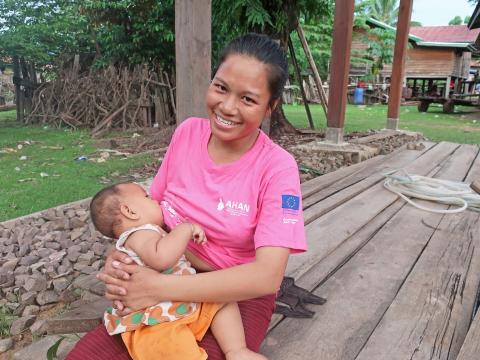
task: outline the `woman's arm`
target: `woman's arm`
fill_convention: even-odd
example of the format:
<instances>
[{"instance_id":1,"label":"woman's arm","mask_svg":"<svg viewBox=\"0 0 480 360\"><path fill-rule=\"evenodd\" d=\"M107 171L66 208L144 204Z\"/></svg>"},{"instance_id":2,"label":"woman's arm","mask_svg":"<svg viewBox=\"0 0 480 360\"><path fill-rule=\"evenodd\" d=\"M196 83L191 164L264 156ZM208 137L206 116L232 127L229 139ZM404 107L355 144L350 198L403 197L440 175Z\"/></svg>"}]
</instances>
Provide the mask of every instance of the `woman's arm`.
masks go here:
<instances>
[{"instance_id":1,"label":"woman's arm","mask_svg":"<svg viewBox=\"0 0 480 360\"><path fill-rule=\"evenodd\" d=\"M268 246L257 249L255 262L236 266L226 269L193 275L177 276L159 274L154 270L134 265L126 265L118 261L108 265L118 269L114 271L108 271L101 273L98 277L107 284L106 298L113 300L118 300L130 309L135 310L150 306L164 300L181 301L212 302L222 302L239 301L275 293L279 288L283 278L289 254L289 248ZM129 281L120 280L125 273L129 273ZM106 273L110 272L119 278L114 278Z\"/></svg>"}]
</instances>

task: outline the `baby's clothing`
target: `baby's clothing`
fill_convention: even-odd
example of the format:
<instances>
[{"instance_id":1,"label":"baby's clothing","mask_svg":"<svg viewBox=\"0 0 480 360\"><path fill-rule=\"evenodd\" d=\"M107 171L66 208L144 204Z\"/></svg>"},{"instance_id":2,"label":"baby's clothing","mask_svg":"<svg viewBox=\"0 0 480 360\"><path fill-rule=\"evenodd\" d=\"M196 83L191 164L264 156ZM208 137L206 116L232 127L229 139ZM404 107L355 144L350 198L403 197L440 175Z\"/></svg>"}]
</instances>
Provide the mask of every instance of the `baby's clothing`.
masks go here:
<instances>
[{"instance_id":1,"label":"baby's clothing","mask_svg":"<svg viewBox=\"0 0 480 360\"><path fill-rule=\"evenodd\" d=\"M172 322L167 322L154 326L144 326L134 331L126 332L121 334L122 339L128 350L131 357L135 360L149 360L153 359L170 360L205 360L208 356L204 349L198 346L197 341L201 341L209 328L213 319L220 307L218 303L201 303L198 310L191 315Z\"/></svg>"},{"instance_id":2,"label":"baby's clothing","mask_svg":"<svg viewBox=\"0 0 480 360\"><path fill-rule=\"evenodd\" d=\"M164 301L156 305L122 317L117 314L116 309L108 308L104 316L104 322L110 335L120 334L125 332L134 330L144 325L156 325L165 322L178 320L194 313L198 307L198 303L189 303ZM141 226L130 229L121 234L116 243L116 248L130 256L137 264L144 266L143 262L136 253L132 250L125 248L125 243L130 235L136 231L141 230L150 230L162 234L162 232L156 225L146 224ZM172 268L163 271L164 274L181 275L190 275L195 274L195 268L194 270L183 254L177 264Z\"/></svg>"},{"instance_id":3,"label":"baby's clothing","mask_svg":"<svg viewBox=\"0 0 480 360\"><path fill-rule=\"evenodd\" d=\"M117 314L116 309L108 308L104 315L104 323L109 335L120 334L132 358L136 360L147 360L157 358L165 360L204 360L208 358L206 352L198 346L197 342L202 340L215 315L221 307L218 303L189 303L165 301L151 307L122 317ZM162 230L155 225L147 224L123 232L116 243L116 248L130 256L138 264L144 266L143 262L135 252L124 247L125 242L132 233L139 230L151 230L163 235ZM183 255L173 268L163 271L164 274L181 275L195 274L195 270Z\"/></svg>"},{"instance_id":4,"label":"baby's clothing","mask_svg":"<svg viewBox=\"0 0 480 360\"><path fill-rule=\"evenodd\" d=\"M165 322L175 321L190 315L196 311L199 305L196 303L189 303L165 301L148 308L128 315L124 317L117 315L116 309L108 308L104 315L104 322L109 334L114 335L134 330L144 325L156 325ZM138 264L144 266L143 262L133 250L127 249L124 245L129 236L133 233L139 230L150 230L162 234L162 232L157 226L150 224L146 224L141 226L130 229L121 234L116 243L116 248L121 251L127 254ZM167 269L163 271L164 274L181 275L188 275L195 274L195 269L192 268L183 254L177 264L172 268Z\"/></svg>"}]
</instances>

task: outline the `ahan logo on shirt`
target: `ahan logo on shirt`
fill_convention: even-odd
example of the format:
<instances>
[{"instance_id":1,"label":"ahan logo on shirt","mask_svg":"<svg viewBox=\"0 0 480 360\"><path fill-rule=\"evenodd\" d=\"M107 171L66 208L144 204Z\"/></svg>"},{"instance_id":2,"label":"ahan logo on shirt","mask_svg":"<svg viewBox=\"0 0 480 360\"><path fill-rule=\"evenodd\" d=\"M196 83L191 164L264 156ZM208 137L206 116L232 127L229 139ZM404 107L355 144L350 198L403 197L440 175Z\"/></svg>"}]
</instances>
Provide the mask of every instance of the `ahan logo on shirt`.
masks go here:
<instances>
[{"instance_id":1,"label":"ahan logo on shirt","mask_svg":"<svg viewBox=\"0 0 480 360\"><path fill-rule=\"evenodd\" d=\"M246 203L238 201L229 200L225 200L225 202L221 197L217 205L217 210L220 211L225 211L231 215L234 216L248 216L248 215L250 211L250 205Z\"/></svg>"}]
</instances>

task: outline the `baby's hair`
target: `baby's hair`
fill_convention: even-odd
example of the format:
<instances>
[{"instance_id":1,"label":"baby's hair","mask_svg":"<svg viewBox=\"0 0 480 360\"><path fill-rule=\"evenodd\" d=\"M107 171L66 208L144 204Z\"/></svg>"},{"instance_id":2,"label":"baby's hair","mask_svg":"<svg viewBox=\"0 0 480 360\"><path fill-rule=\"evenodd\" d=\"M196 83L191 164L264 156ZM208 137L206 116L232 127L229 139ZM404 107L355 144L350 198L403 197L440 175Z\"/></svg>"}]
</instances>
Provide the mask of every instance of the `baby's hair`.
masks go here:
<instances>
[{"instance_id":1,"label":"baby's hair","mask_svg":"<svg viewBox=\"0 0 480 360\"><path fill-rule=\"evenodd\" d=\"M90 214L92 221L95 226L103 235L111 238L115 238L114 229L121 223L120 214L120 203L118 197L121 193L120 184L115 184L103 189L94 196L90 204Z\"/></svg>"}]
</instances>

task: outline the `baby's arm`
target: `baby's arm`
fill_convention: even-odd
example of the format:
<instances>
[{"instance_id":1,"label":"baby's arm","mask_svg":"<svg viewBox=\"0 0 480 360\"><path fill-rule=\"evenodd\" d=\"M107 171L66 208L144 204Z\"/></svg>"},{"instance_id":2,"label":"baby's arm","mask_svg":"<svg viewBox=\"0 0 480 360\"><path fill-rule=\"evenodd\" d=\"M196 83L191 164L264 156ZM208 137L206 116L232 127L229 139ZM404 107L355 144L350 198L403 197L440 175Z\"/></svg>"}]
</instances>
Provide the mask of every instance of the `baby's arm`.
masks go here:
<instances>
[{"instance_id":1,"label":"baby's arm","mask_svg":"<svg viewBox=\"0 0 480 360\"><path fill-rule=\"evenodd\" d=\"M170 233L163 236L155 231L147 230L139 230L130 235L125 243L125 247L133 250L146 265L158 271L162 271L175 265L183 254L189 241L193 238L198 242L204 242L205 236L203 232L199 226L189 223L183 223L174 228Z\"/></svg>"}]
</instances>

